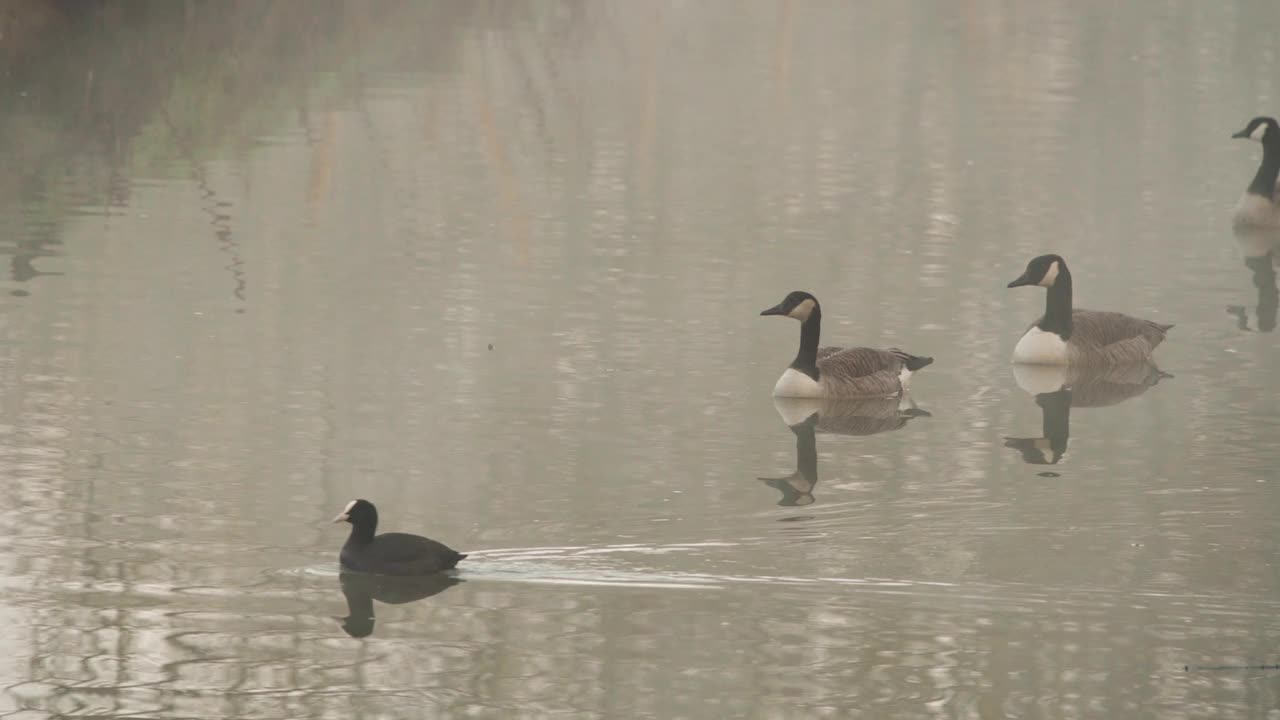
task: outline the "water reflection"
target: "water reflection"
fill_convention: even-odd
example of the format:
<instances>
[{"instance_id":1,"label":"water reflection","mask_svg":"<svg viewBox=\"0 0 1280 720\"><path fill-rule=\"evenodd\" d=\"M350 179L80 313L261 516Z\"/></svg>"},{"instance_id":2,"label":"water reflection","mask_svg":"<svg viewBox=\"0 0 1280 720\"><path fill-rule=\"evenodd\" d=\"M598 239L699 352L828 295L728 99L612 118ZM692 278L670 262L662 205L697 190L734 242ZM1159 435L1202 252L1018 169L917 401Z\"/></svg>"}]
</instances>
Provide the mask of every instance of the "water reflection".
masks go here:
<instances>
[{"instance_id":1,"label":"water reflection","mask_svg":"<svg viewBox=\"0 0 1280 720\"><path fill-rule=\"evenodd\" d=\"M3 32L0 206L8 230L0 292L33 292L0 310L0 466L6 476L3 635L8 656L0 712L18 717L310 717L481 716L657 717L1006 715L1018 717L1252 716L1279 705L1274 683L1171 672L1174 666L1271 662L1277 623L1274 522L1279 347L1263 334L1224 353L1227 302L1255 303L1229 241L1187 243L1239 193L1243 158L1222 141L1221 109L1268 105L1280 88L1268 65L1280 2L1245 0L1185 13L1148 0L1102 15L1079 3L648 3L291 0L267 3L92 3L88 12L63 12L74 33ZM1091 265L1090 303L1173 317L1189 331L1166 350L1180 378L1152 397L1087 418L1089 477L1013 493L1027 467L991 441L1008 405L1004 358L1028 318L989 286L1017 259L1051 247ZM805 284L841 310L834 334L908 347L958 349L917 382L953 414L891 436L844 440L820 508L776 510L751 444L779 429L756 405L780 368L741 300L753 287ZM441 536L514 551L464 575L466 586L415 605L377 607L377 587L335 597L334 576L277 572L333 558L334 538L318 516L362 492L385 497ZM816 494L818 417L796 459L780 458L798 504Z\"/></svg>"},{"instance_id":2,"label":"water reflection","mask_svg":"<svg viewBox=\"0 0 1280 720\"><path fill-rule=\"evenodd\" d=\"M441 573L427 576L409 577L395 577L358 573L342 573L339 578L341 589L348 606L348 615L340 619L342 628L350 637L361 638L372 634L376 620L373 602L377 601L386 604L404 604L418 601L438 594L464 581L454 575Z\"/></svg>"},{"instance_id":3,"label":"water reflection","mask_svg":"<svg viewBox=\"0 0 1280 720\"><path fill-rule=\"evenodd\" d=\"M1005 446L1019 451L1025 463L1037 465L1056 465L1066 453L1069 436L1070 412L1072 407L1100 407L1114 405L1145 393L1162 379L1172 377L1151 363L1139 363L1094 370L1018 364L1013 365L1015 379L1020 388L1033 395L1042 412L1042 434L1038 437L1005 437Z\"/></svg>"},{"instance_id":4,"label":"water reflection","mask_svg":"<svg viewBox=\"0 0 1280 720\"><path fill-rule=\"evenodd\" d=\"M18 243L17 247L11 251L11 278L16 282L23 283L40 276L53 276L62 275L62 272L44 271L35 267L34 262L38 258L53 257L58 253L46 248L45 244L56 244L56 241L43 241L33 238L29 238Z\"/></svg>"},{"instance_id":5,"label":"water reflection","mask_svg":"<svg viewBox=\"0 0 1280 720\"><path fill-rule=\"evenodd\" d=\"M172 136L172 145L191 167L190 175L199 189L201 211L206 214L219 251L227 256L227 264L224 268L232 278L232 296L242 303L246 298L246 281L245 264L238 240L233 233L231 212L234 204L222 198L211 180L208 168L198 160L196 151L181 129L175 125L169 113L163 110L160 114L164 125ZM236 310L243 313L243 307Z\"/></svg>"},{"instance_id":6,"label":"water reflection","mask_svg":"<svg viewBox=\"0 0 1280 720\"><path fill-rule=\"evenodd\" d=\"M918 408L907 397L908 407L903 409L898 398L880 398L849 400L786 398L774 397L774 404L780 416L796 437L796 471L788 475L779 477L763 477L757 478L782 493L778 506L807 506L815 501L813 490L818 481L817 466L816 433L848 435L870 435L897 430L903 427L914 417L931 416L928 412Z\"/></svg>"},{"instance_id":7,"label":"water reflection","mask_svg":"<svg viewBox=\"0 0 1280 720\"><path fill-rule=\"evenodd\" d=\"M1276 328L1277 309L1280 304L1280 291L1277 287L1275 266L1275 248L1280 247L1280 233L1270 233L1274 236L1265 244L1260 244L1257 228L1246 232L1237 230L1236 234L1246 252L1244 263L1251 273L1252 283L1256 290L1256 329L1260 332L1270 332ZM1236 318L1238 330L1251 331L1247 308L1242 305L1229 305L1226 311ZM1249 255L1250 250L1263 254ZM1248 238L1241 238L1242 234L1253 236Z\"/></svg>"}]
</instances>

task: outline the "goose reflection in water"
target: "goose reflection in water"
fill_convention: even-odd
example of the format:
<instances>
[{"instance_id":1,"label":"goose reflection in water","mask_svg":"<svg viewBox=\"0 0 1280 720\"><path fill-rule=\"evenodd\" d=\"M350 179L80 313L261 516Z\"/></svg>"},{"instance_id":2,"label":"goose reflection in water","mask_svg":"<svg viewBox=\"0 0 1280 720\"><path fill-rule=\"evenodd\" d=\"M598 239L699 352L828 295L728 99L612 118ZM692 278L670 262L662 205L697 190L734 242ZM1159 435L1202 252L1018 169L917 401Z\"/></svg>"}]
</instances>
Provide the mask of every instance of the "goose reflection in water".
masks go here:
<instances>
[{"instance_id":1,"label":"goose reflection in water","mask_svg":"<svg viewBox=\"0 0 1280 720\"><path fill-rule=\"evenodd\" d=\"M1275 266L1276 251L1272 250L1261 256L1246 256L1244 263L1252 274L1252 283L1256 289L1256 323L1258 332L1271 332L1276 328L1277 310L1280 305L1280 291L1277 287L1277 280ZM1227 307L1227 312L1236 317L1238 330L1250 331L1247 307L1241 305L1232 305ZM1280 242L1275 242L1275 246L1280 247Z\"/></svg>"},{"instance_id":2,"label":"goose reflection in water","mask_svg":"<svg viewBox=\"0 0 1280 720\"><path fill-rule=\"evenodd\" d=\"M811 505L815 500L813 490L818 481L817 466L816 433L847 435L871 435L900 429L914 417L931 416L928 412L918 409L912 402L906 410L901 408L897 397L850 400L785 398L775 397L774 404L779 414L796 437L796 471L787 476L777 477L763 477L757 478L783 494L777 505L790 507Z\"/></svg>"},{"instance_id":3,"label":"goose reflection in water","mask_svg":"<svg viewBox=\"0 0 1280 720\"><path fill-rule=\"evenodd\" d=\"M438 594L464 581L452 574L444 573L411 577L398 577L358 573L342 573L339 577L341 589L348 606L348 615L340 619L342 628L350 637L363 638L372 634L375 622L374 600L386 604L403 604L418 601Z\"/></svg>"},{"instance_id":4,"label":"goose reflection in water","mask_svg":"<svg viewBox=\"0 0 1280 720\"><path fill-rule=\"evenodd\" d=\"M1056 465L1065 454L1068 445L1070 412L1072 407L1102 407L1117 404L1144 393L1163 379L1173 377L1151 363L1137 363L1093 370L1065 368L1057 366L1014 365L1014 376L1019 387L1034 396L1036 404L1042 409L1042 433L1040 437L1029 438L1005 437L1005 446L1019 451L1025 463L1039 465Z\"/></svg>"}]
</instances>

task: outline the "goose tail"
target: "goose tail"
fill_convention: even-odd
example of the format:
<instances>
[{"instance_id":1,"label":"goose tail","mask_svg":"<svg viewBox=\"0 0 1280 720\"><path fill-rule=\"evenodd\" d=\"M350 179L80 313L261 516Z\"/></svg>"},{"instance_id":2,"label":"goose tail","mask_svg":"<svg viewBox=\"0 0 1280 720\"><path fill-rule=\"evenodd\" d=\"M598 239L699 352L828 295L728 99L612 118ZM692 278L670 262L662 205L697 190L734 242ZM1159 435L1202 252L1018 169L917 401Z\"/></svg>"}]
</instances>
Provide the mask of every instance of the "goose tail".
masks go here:
<instances>
[{"instance_id":1,"label":"goose tail","mask_svg":"<svg viewBox=\"0 0 1280 720\"><path fill-rule=\"evenodd\" d=\"M934 359L932 357L912 355L897 348L890 348L889 351L899 359L904 365L908 371L913 372L917 371L933 363Z\"/></svg>"}]
</instances>

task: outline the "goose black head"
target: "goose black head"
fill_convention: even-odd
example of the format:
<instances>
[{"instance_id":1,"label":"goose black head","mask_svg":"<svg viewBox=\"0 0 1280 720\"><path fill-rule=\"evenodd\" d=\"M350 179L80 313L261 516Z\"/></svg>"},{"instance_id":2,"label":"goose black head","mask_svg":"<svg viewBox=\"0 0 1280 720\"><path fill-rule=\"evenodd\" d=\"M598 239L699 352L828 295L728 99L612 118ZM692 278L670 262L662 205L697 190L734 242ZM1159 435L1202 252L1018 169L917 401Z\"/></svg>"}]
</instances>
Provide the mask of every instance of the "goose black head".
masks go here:
<instances>
[{"instance_id":1,"label":"goose black head","mask_svg":"<svg viewBox=\"0 0 1280 720\"><path fill-rule=\"evenodd\" d=\"M1066 268L1065 261L1059 256L1055 254L1047 254L1036 257L1029 262L1026 269L1022 275L1008 284L1008 288L1027 286L1053 287L1059 276Z\"/></svg>"},{"instance_id":2,"label":"goose black head","mask_svg":"<svg viewBox=\"0 0 1280 720\"><path fill-rule=\"evenodd\" d=\"M333 518L333 523L348 522L356 526L369 526L376 527L378 518L376 508L371 502L361 499L356 499L348 503L341 513Z\"/></svg>"},{"instance_id":3,"label":"goose black head","mask_svg":"<svg viewBox=\"0 0 1280 720\"><path fill-rule=\"evenodd\" d=\"M794 318L804 323L818 306L818 300L808 292L800 291L793 291L787 295L785 299L777 305L761 312L761 316L779 315Z\"/></svg>"},{"instance_id":4,"label":"goose black head","mask_svg":"<svg viewBox=\"0 0 1280 720\"><path fill-rule=\"evenodd\" d=\"M1271 117L1260 116L1252 119L1244 129L1231 135L1233 139L1251 139L1267 145L1280 142L1280 125Z\"/></svg>"}]
</instances>

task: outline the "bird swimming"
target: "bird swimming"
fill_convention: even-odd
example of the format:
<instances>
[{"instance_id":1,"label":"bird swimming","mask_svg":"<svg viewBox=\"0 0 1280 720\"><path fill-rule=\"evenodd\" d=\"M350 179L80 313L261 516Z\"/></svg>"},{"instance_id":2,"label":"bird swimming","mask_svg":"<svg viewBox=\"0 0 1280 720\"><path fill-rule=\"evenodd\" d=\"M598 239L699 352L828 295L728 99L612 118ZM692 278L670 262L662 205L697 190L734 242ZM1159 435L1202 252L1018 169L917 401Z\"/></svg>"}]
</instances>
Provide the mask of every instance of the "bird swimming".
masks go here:
<instances>
[{"instance_id":1,"label":"bird swimming","mask_svg":"<svg viewBox=\"0 0 1280 720\"><path fill-rule=\"evenodd\" d=\"M374 505L363 498L350 501L333 520L334 523L347 522L352 525L351 532L340 553L340 564L345 569L361 572L399 576L422 575L453 569L466 555L430 538L404 533L387 533L375 535L379 516Z\"/></svg>"},{"instance_id":2,"label":"bird swimming","mask_svg":"<svg viewBox=\"0 0 1280 720\"><path fill-rule=\"evenodd\" d=\"M1032 259L1021 276L1009 283L1006 287L1039 286L1047 289L1045 314L1027 329L1014 348L1013 359L1014 363L1081 366L1103 366L1145 361L1165 338L1166 333L1172 326L1139 319L1116 312L1096 311L1073 308L1072 277L1063 257L1053 254L1045 254Z\"/></svg>"},{"instance_id":3,"label":"bird swimming","mask_svg":"<svg viewBox=\"0 0 1280 720\"><path fill-rule=\"evenodd\" d=\"M822 309L816 297L805 291L793 291L777 305L761 312L762 316L781 315L801 322L800 346L796 357L775 385L773 394L778 397L834 398L879 397L899 395L906 389L913 373L932 363L934 358L912 355L896 348L882 350L862 347L819 347Z\"/></svg>"},{"instance_id":4,"label":"bird swimming","mask_svg":"<svg viewBox=\"0 0 1280 720\"><path fill-rule=\"evenodd\" d=\"M1277 180L1280 175L1280 127L1274 118L1260 116L1252 119L1245 128L1233 134L1232 139L1249 139L1259 142L1263 148L1262 160L1252 180L1237 205L1232 216L1233 227L1237 230L1262 227L1280 229L1280 204L1276 201L1280 192L1280 184Z\"/></svg>"}]
</instances>

